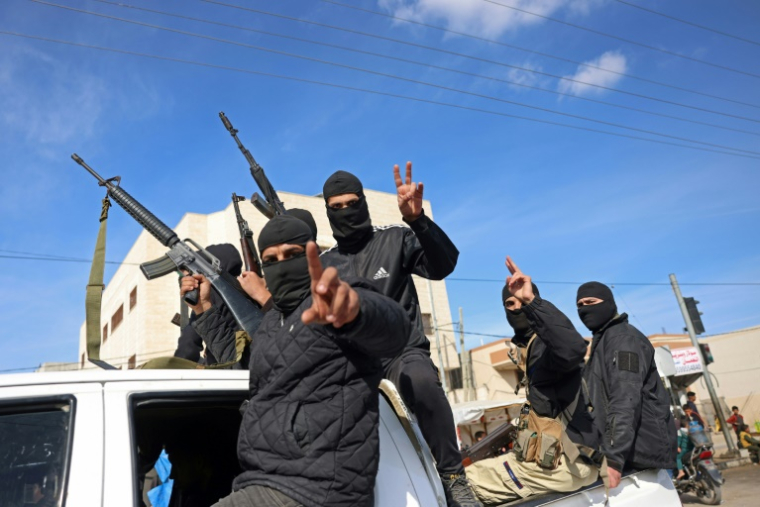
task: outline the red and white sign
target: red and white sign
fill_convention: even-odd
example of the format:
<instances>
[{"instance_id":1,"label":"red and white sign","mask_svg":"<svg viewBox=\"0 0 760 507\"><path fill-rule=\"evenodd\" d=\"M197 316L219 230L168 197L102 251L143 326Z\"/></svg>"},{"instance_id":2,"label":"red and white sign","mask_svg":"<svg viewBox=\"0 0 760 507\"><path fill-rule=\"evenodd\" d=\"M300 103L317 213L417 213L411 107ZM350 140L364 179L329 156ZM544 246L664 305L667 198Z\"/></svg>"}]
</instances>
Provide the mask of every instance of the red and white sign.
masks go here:
<instances>
[{"instance_id":1,"label":"red and white sign","mask_svg":"<svg viewBox=\"0 0 760 507\"><path fill-rule=\"evenodd\" d=\"M699 352L696 347L687 347L675 349L671 351L676 371L675 376L703 372L703 367Z\"/></svg>"}]
</instances>

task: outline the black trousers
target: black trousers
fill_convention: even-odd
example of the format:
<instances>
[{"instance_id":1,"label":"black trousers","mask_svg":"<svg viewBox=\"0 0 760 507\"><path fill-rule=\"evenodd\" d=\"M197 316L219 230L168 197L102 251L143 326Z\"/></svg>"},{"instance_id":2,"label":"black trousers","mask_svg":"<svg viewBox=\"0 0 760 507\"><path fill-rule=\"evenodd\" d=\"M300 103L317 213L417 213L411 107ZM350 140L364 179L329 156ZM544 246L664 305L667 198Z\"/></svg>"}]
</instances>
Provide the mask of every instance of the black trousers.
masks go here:
<instances>
[{"instance_id":1,"label":"black trousers","mask_svg":"<svg viewBox=\"0 0 760 507\"><path fill-rule=\"evenodd\" d=\"M264 486L254 485L245 488L235 492L222 499L211 507L303 507L301 504L275 489Z\"/></svg>"},{"instance_id":2,"label":"black trousers","mask_svg":"<svg viewBox=\"0 0 760 507\"><path fill-rule=\"evenodd\" d=\"M461 455L457 444L455 424L451 408L438 377L438 370L427 352L419 349L407 349L387 367L384 376L395 385L405 403L415 415L423 435L437 463L438 472L442 475L463 474L464 470L461 461Z\"/></svg>"}]
</instances>

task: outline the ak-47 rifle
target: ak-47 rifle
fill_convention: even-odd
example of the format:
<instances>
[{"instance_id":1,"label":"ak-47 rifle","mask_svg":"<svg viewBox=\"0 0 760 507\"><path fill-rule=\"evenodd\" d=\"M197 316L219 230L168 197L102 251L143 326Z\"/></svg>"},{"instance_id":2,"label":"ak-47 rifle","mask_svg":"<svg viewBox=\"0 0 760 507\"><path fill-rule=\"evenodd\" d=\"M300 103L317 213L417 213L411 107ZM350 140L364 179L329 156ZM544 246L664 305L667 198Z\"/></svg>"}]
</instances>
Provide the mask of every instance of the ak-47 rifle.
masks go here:
<instances>
[{"instance_id":1,"label":"ak-47 rifle","mask_svg":"<svg viewBox=\"0 0 760 507\"><path fill-rule=\"evenodd\" d=\"M263 169L256 161L237 136L238 130L234 128L224 112L220 112L219 116L225 127L235 141L238 147L246 159L249 165L251 174L257 185L265 197L263 199L258 193L254 193L251 198L251 203L263 214L269 218L275 215L282 215L286 213L284 206L270 182L266 176Z\"/></svg>"},{"instance_id":2,"label":"ak-47 rifle","mask_svg":"<svg viewBox=\"0 0 760 507\"><path fill-rule=\"evenodd\" d=\"M72 154L72 159L84 168L98 180L100 186L106 187L109 195L147 231L170 250L162 258L140 264L141 271L149 280L181 270L185 270L191 273L204 275L229 308L240 327L252 337L258 328L263 316L261 309L245 295L238 282L222 268L220 260L199 245L191 239L180 240L177 234L155 216L120 186L120 176L105 180L76 154ZM184 299L192 306L198 303L197 289L186 294Z\"/></svg>"},{"instance_id":3,"label":"ak-47 rifle","mask_svg":"<svg viewBox=\"0 0 760 507\"><path fill-rule=\"evenodd\" d=\"M253 233L248 225L247 221L243 218L237 202L245 201L245 198L234 193L232 193L232 200L235 212L240 235L241 247L246 271L254 271L260 277L262 276L261 265L257 251L253 241Z\"/></svg>"}]
</instances>

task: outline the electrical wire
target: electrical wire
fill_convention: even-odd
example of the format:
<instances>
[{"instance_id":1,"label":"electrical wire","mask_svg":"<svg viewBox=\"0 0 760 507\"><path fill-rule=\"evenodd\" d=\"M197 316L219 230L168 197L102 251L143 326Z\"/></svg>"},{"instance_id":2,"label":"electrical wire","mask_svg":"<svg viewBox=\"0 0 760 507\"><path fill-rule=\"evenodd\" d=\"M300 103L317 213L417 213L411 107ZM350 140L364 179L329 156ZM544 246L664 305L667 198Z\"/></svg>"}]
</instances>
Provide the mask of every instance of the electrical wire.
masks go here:
<instances>
[{"instance_id":1,"label":"electrical wire","mask_svg":"<svg viewBox=\"0 0 760 507\"><path fill-rule=\"evenodd\" d=\"M760 132L754 132L700 121L646 110L634 107L609 102L522 83L505 79L469 72L410 59L363 50L352 47L335 44L247 27L188 16L104 0L93 0L102 3L162 15L179 19L183 19L201 23L229 28L322 46L411 64L427 68L445 71L507 84L561 96L566 96L589 102L633 111L654 116L662 117L688 123L701 125L760 137Z\"/></svg>"},{"instance_id":2,"label":"electrical wire","mask_svg":"<svg viewBox=\"0 0 760 507\"><path fill-rule=\"evenodd\" d=\"M51 258L49 254L39 253L29 253L30 257L16 256L8 256L0 255L1 258L32 260L59 262L86 262L91 263L91 259L67 258ZM760 282L678 282L682 286L760 286ZM671 286L670 282L603 282L609 285L646 286ZM504 284L504 280L494 279L476 279L448 277L445 281L484 282L490 283L493 282ZM537 284L581 285L586 282L533 280ZM110 261L105 261L110 264L139 265L141 263L133 263ZM458 322L453 322L445 325L450 325L458 324Z\"/></svg>"},{"instance_id":3,"label":"electrical wire","mask_svg":"<svg viewBox=\"0 0 760 507\"><path fill-rule=\"evenodd\" d=\"M672 20L684 24L731 38L744 42L760 46L760 42L752 40L702 25L669 15L637 4L622 0L615 0L619 3L644 11ZM326 2L330 0L322 0Z\"/></svg>"},{"instance_id":4,"label":"electrical wire","mask_svg":"<svg viewBox=\"0 0 760 507\"><path fill-rule=\"evenodd\" d=\"M277 18L350 33L432 51L486 63L514 69L605 90L676 106L756 123L760 123L759 119L750 118L659 98L616 88L578 80L565 76L561 76L529 68L467 54L379 35L352 29L261 10L222 2L215 0L199 0L203 2ZM38 2L40 0L27 0Z\"/></svg>"},{"instance_id":5,"label":"electrical wire","mask_svg":"<svg viewBox=\"0 0 760 507\"><path fill-rule=\"evenodd\" d=\"M480 0L487 3L537 17L560 24L592 33L655 51L712 67L755 78L760 78L760 74L758 74L711 62L686 55L629 39L559 19L533 12L520 8L491 0Z\"/></svg>"},{"instance_id":6,"label":"electrical wire","mask_svg":"<svg viewBox=\"0 0 760 507\"><path fill-rule=\"evenodd\" d=\"M760 282L701 282L685 283L679 282L680 286L760 286ZM670 282L602 282L608 285L649 286L671 286ZM504 279L489 279L467 278L461 278L447 277L446 281L473 282L504 283ZM556 281L534 280L535 284L549 284L572 285L581 285L586 282L566 281Z\"/></svg>"},{"instance_id":7,"label":"electrical wire","mask_svg":"<svg viewBox=\"0 0 760 507\"><path fill-rule=\"evenodd\" d=\"M610 73L652 84L719 100L756 108L760 108L760 105L743 102L728 98L702 92L622 72L612 70L585 62L575 60L514 45L464 32L453 30L437 25L430 24L382 12L332 0L317 0L322 2L363 12L432 29L494 44L556 60L561 61ZM94 0L105 3L113 3L103 0Z\"/></svg>"},{"instance_id":8,"label":"electrical wire","mask_svg":"<svg viewBox=\"0 0 760 507\"><path fill-rule=\"evenodd\" d=\"M4 255L0 254L0 258L5 259L28 260L42 261L63 262L92 263L92 259L59 258L26 256ZM134 263L110 261L105 261L106 264L125 265L133 265L137 266L140 263Z\"/></svg>"},{"instance_id":9,"label":"electrical wire","mask_svg":"<svg viewBox=\"0 0 760 507\"><path fill-rule=\"evenodd\" d=\"M241 47L274 54L332 66L434 88L539 111L566 117L576 119L650 135L726 150L730 150L745 154L747 158L760 159L760 152L749 150L677 136L661 132L639 128L561 111L465 90L378 71L366 68L308 56L220 38L197 33L94 12L39 0L28 0L34 2L49 6L136 25Z\"/></svg>"},{"instance_id":10,"label":"electrical wire","mask_svg":"<svg viewBox=\"0 0 760 507\"><path fill-rule=\"evenodd\" d=\"M335 83L321 81L254 70L164 56L74 42L8 31L0 29L0 34L97 50L178 63L268 77L321 86L353 91L441 106L462 110L550 125L623 138L644 141L658 144L678 147L744 158L756 158L747 155L660 140L563 123L468 106L447 102L433 100Z\"/></svg>"}]
</instances>

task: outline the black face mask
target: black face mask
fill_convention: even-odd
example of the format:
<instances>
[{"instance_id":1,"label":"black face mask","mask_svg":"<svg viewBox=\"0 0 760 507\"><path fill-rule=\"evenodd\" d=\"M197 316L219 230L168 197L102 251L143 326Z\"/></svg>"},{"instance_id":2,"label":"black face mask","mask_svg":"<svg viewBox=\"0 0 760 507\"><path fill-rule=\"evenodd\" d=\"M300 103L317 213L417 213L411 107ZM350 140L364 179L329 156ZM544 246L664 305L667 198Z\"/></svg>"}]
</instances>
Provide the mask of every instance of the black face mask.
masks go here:
<instances>
[{"instance_id":1,"label":"black face mask","mask_svg":"<svg viewBox=\"0 0 760 507\"><path fill-rule=\"evenodd\" d=\"M275 307L283 313L288 314L295 310L302 301L310 294L311 282L305 251L281 262L265 262L262 266L267 286L272 296Z\"/></svg>"},{"instance_id":2,"label":"black face mask","mask_svg":"<svg viewBox=\"0 0 760 507\"><path fill-rule=\"evenodd\" d=\"M505 309L508 322L514 331L514 336L512 339L512 343L519 346L523 346L527 343L534 332L526 315L522 309L514 310Z\"/></svg>"},{"instance_id":3,"label":"black face mask","mask_svg":"<svg viewBox=\"0 0 760 507\"><path fill-rule=\"evenodd\" d=\"M617 313L617 308L614 301L605 300L600 303L593 305L585 305L578 308L578 313L581 320L586 327L592 332L596 332L606 325L610 320L614 318Z\"/></svg>"},{"instance_id":4,"label":"black face mask","mask_svg":"<svg viewBox=\"0 0 760 507\"><path fill-rule=\"evenodd\" d=\"M355 204L341 209L333 209L327 206L327 214L334 237L338 244L339 249L343 251L354 252L361 248L366 240L372 232L372 227L368 208L365 197L361 196Z\"/></svg>"}]
</instances>

